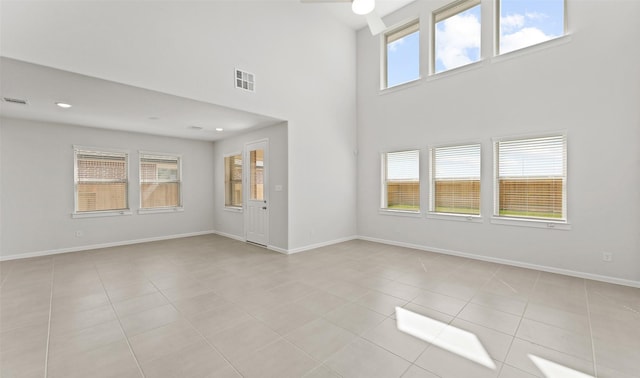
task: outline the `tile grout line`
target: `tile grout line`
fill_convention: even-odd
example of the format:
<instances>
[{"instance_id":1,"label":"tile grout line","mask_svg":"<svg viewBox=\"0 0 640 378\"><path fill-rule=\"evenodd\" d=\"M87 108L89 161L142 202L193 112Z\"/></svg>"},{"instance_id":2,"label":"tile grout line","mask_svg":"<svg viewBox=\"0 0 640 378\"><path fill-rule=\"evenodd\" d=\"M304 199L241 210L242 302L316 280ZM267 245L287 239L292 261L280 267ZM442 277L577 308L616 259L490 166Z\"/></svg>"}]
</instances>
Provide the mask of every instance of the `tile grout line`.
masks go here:
<instances>
[{"instance_id":1,"label":"tile grout line","mask_svg":"<svg viewBox=\"0 0 640 378\"><path fill-rule=\"evenodd\" d=\"M123 335L129 349L133 357L137 367L142 377L146 377L143 371L136 355L131 345L122 325L120 318L115 308L107 290L105 286L99 270L94 262L93 266L99 278L104 292L106 296L113 311L121 331Z\"/></svg>"},{"instance_id":2,"label":"tile grout line","mask_svg":"<svg viewBox=\"0 0 640 378\"><path fill-rule=\"evenodd\" d=\"M590 301L589 297L589 293L587 289L587 283L586 279L583 279L587 308L588 321L589 325L589 329L591 344L593 362L594 376L598 377L596 358L595 349L595 345L591 318Z\"/></svg>"},{"instance_id":3,"label":"tile grout line","mask_svg":"<svg viewBox=\"0 0 640 378\"><path fill-rule=\"evenodd\" d=\"M8 277L12 274L15 268L15 264L11 264L10 267L9 271L5 274L3 276L1 281L0 282L0 288L2 288L5 282L7 282Z\"/></svg>"},{"instance_id":4,"label":"tile grout line","mask_svg":"<svg viewBox=\"0 0 640 378\"><path fill-rule=\"evenodd\" d=\"M415 362L419 360L422 355L434 345L433 343L426 341L425 342L427 345L425 349L418 355L414 361L409 361L400 356L393 352L359 335L357 336L381 348L406 361L410 362L409 367L405 370L401 376L403 375L413 366L426 370L434 374L435 373L416 364ZM451 315L447 313L443 313L451 317L451 321L447 323L447 326L442 329L434 338L434 339L438 338L453 321L457 319L459 314L472 300L475 297L475 293L470 299L466 300L466 304L455 315ZM416 288L421 289L419 290L427 291L462 301L462 299L457 297L450 296L450 295L437 292L419 287ZM491 276L487 281L488 283L496 275L500 268L498 268L493 272ZM406 303L405 305L413 303L419 306L422 306L412 301L420 295L417 295L416 297ZM428 308L432 310L439 311L429 307L423 306L422 307ZM393 314L386 317L389 319L392 319ZM406 285L414 287L413 285L406 284ZM452 274L450 273L446 276L448 277ZM476 323L470 322L474 324Z\"/></svg>"},{"instance_id":5,"label":"tile grout line","mask_svg":"<svg viewBox=\"0 0 640 378\"><path fill-rule=\"evenodd\" d=\"M152 280L145 276L153 287L157 290L160 295L167 300L168 304L178 312L181 316L196 332L205 342L208 345L222 357L233 369L237 373L242 377L244 376L231 362L228 358L211 343L200 331L174 304L156 285ZM250 313L249 315L253 317Z\"/></svg>"},{"instance_id":6,"label":"tile grout line","mask_svg":"<svg viewBox=\"0 0 640 378\"><path fill-rule=\"evenodd\" d=\"M496 278L497 274L502 268L500 265L491 275L491 276L474 294L467 302L464 307L460 309L456 315L453 318L449 324L453 323L457 319L464 321L468 321L459 317L460 313L470 304L478 305L482 305L472 302L479 292L481 288L485 286L494 278ZM515 338L515 333L519 327L521 319L517 326L507 352L507 355L505 355L504 360L506 360L508 353ZM501 361L502 363L499 368L496 376L500 375L506 361ZM486 326L471 321L468 322L484 327ZM490 327L486 327L495 331L501 332ZM489 355L492 361L494 358ZM486 307L491 309L491 307L487 306ZM492 310L501 311L496 309ZM487 350L487 354L489 354L488 352ZM526 306L525 309L526 311Z\"/></svg>"},{"instance_id":7,"label":"tile grout line","mask_svg":"<svg viewBox=\"0 0 640 378\"><path fill-rule=\"evenodd\" d=\"M48 321L47 338L45 353L44 377L47 378L48 374L48 364L50 344L51 332L52 309L53 297L54 286L55 268L55 257L52 261L51 284L49 311Z\"/></svg>"},{"instance_id":8,"label":"tile grout line","mask_svg":"<svg viewBox=\"0 0 640 378\"><path fill-rule=\"evenodd\" d=\"M520 327L525 314L530 302L531 296L537 288L538 283L540 279L540 272L538 271L534 284L532 287L531 292L529 296L527 296L527 300L521 316L517 326L510 344L506 355L502 365L497 375L500 375L504 366L507 362L506 361L512 348L514 340L517 338L516 335ZM516 367L518 370L522 370L520 368Z\"/></svg>"}]
</instances>

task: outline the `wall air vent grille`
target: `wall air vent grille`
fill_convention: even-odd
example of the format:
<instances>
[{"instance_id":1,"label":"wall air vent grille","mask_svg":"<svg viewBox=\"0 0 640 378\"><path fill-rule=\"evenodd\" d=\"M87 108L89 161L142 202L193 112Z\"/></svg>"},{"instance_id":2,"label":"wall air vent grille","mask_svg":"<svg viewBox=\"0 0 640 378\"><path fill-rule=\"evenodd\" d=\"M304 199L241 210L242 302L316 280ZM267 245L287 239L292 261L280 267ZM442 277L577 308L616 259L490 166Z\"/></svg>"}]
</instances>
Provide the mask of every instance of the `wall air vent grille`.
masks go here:
<instances>
[{"instance_id":1,"label":"wall air vent grille","mask_svg":"<svg viewBox=\"0 0 640 378\"><path fill-rule=\"evenodd\" d=\"M252 92L255 92L255 75L251 73L236 69L235 72L235 87L241 89Z\"/></svg>"},{"instance_id":2,"label":"wall air vent grille","mask_svg":"<svg viewBox=\"0 0 640 378\"><path fill-rule=\"evenodd\" d=\"M3 97L3 100L6 102L18 104L25 105L27 104L27 101L22 99L11 98L7 97Z\"/></svg>"}]
</instances>

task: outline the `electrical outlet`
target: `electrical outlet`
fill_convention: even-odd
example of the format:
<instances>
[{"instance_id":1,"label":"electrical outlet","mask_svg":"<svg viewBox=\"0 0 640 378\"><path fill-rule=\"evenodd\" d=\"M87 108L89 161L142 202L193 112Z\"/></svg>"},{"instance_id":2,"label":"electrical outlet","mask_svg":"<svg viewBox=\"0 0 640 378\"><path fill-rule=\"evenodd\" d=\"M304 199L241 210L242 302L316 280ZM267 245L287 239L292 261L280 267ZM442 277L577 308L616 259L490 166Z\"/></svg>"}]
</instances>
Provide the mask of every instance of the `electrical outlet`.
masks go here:
<instances>
[{"instance_id":1,"label":"electrical outlet","mask_svg":"<svg viewBox=\"0 0 640 378\"><path fill-rule=\"evenodd\" d=\"M79 230L78 229L75 233L75 236L79 238L83 236L83 231Z\"/></svg>"},{"instance_id":2,"label":"electrical outlet","mask_svg":"<svg viewBox=\"0 0 640 378\"><path fill-rule=\"evenodd\" d=\"M603 252L602 255L602 260L606 262L612 262L613 260L613 254L609 252Z\"/></svg>"}]
</instances>

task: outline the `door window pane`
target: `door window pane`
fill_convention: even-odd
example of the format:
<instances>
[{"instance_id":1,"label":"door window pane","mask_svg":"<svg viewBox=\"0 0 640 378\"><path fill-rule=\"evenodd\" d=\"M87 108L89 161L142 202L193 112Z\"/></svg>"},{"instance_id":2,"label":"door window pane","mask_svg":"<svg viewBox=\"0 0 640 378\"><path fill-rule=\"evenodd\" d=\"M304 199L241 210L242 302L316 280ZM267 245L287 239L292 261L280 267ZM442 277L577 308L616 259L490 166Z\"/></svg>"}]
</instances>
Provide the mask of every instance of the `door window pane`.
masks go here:
<instances>
[{"instance_id":1,"label":"door window pane","mask_svg":"<svg viewBox=\"0 0 640 378\"><path fill-rule=\"evenodd\" d=\"M250 151L250 199L255 200L264 200L264 151L261 149Z\"/></svg>"}]
</instances>

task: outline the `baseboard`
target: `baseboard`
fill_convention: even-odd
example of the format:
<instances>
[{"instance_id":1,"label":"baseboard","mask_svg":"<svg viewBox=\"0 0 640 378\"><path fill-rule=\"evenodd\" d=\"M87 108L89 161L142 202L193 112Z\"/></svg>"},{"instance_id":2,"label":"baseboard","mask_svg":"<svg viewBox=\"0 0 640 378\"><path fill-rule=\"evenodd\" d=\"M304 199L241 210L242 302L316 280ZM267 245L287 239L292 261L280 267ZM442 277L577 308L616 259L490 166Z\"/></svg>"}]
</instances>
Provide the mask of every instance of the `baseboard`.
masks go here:
<instances>
[{"instance_id":1,"label":"baseboard","mask_svg":"<svg viewBox=\"0 0 640 378\"><path fill-rule=\"evenodd\" d=\"M283 248L278 247L270 245L266 247L268 248L267 249L280 253L285 254L289 254L288 250Z\"/></svg>"},{"instance_id":2,"label":"baseboard","mask_svg":"<svg viewBox=\"0 0 640 378\"><path fill-rule=\"evenodd\" d=\"M348 237L337 239L329 241L292 249L287 249L271 245L266 246L267 249L280 253L288 255L318 248L352 240L357 239L357 235ZM246 242L245 238L235 235L217 231L214 231L215 234L225 237L244 242Z\"/></svg>"},{"instance_id":3,"label":"baseboard","mask_svg":"<svg viewBox=\"0 0 640 378\"><path fill-rule=\"evenodd\" d=\"M305 246L287 250L287 254L292 254L310 250L327 246L344 242L353 240L358 239L358 236L353 235L355 236L351 236L332 240L315 244Z\"/></svg>"},{"instance_id":4,"label":"baseboard","mask_svg":"<svg viewBox=\"0 0 640 378\"><path fill-rule=\"evenodd\" d=\"M209 231L204 231L189 233L179 234L149 238L131 240L116 242L105 243L58 249L25 253L5 256L0 256L0 261L5 261L28 258L35 257L39 257L58 254L76 252L113 247L136 244L150 242L174 239L197 236L216 233L211 230Z\"/></svg>"},{"instance_id":5,"label":"baseboard","mask_svg":"<svg viewBox=\"0 0 640 378\"><path fill-rule=\"evenodd\" d=\"M231 234L226 233L218 231L212 231L212 233L225 237L239 241L246 242L246 239L243 237L237 235Z\"/></svg>"},{"instance_id":6,"label":"baseboard","mask_svg":"<svg viewBox=\"0 0 640 378\"><path fill-rule=\"evenodd\" d=\"M621 285L640 288L640 281L629 280L625 279L582 272L559 268L516 261L473 254L445 249L426 246L403 242L375 238L364 236L358 236L358 239L384 244L415 249L420 250L444 254L507 265L559 274L598 281Z\"/></svg>"}]
</instances>

